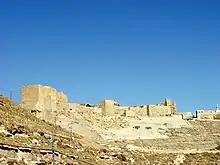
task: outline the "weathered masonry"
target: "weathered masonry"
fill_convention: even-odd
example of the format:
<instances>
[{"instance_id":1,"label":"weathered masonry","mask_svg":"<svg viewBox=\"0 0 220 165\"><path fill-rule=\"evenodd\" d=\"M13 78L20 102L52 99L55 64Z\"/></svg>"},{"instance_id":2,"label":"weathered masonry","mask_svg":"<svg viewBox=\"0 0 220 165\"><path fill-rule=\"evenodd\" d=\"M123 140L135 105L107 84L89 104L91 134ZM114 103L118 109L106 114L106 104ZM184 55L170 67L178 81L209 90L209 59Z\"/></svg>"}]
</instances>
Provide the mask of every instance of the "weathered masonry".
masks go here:
<instances>
[{"instance_id":1,"label":"weathered masonry","mask_svg":"<svg viewBox=\"0 0 220 165\"><path fill-rule=\"evenodd\" d=\"M113 116L118 114L122 114L125 116L139 116L137 115L144 116L154 117L165 116L170 116L176 113L176 103L166 98L162 103L155 105L132 106L122 106L113 100L105 100L100 103L100 105L88 106L89 104L68 103L68 99L66 95L49 86L35 85L30 86L22 87L22 107L28 109L37 110L38 117L40 113L41 118L50 114L55 111L61 112L67 110L85 109L85 108L93 110L100 113L104 116Z\"/></svg>"},{"instance_id":2,"label":"weathered masonry","mask_svg":"<svg viewBox=\"0 0 220 165\"><path fill-rule=\"evenodd\" d=\"M56 110L57 109L64 108L68 108L68 101L67 97L64 93L60 92L57 92L56 89L52 88L48 86L34 85L30 86L27 86L22 88L22 107L27 109L38 110L42 111L46 109Z\"/></svg>"}]
</instances>

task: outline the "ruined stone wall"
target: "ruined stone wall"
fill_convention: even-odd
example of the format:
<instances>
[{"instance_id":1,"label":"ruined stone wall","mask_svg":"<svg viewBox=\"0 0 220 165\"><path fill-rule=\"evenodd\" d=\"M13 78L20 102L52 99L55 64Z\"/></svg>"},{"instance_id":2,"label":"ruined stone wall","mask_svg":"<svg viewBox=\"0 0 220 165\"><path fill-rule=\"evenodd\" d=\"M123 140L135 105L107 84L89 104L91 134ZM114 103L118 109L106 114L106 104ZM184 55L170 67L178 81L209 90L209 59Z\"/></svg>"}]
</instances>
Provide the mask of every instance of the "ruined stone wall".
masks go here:
<instances>
[{"instance_id":1,"label":"ruined stone wall","mask_svg":"<svg viewBox=\"0 0 220 165\"><path fill-rule=\"evenodd\" d=\"M177 110L176 103L172 101L169 99L165 98L163 105L167 106L171 108L171 113L173 114L177 112Z\"/></svg>"},{"instance_id":2,"label":"ruined stone wall","mask_svg":"<svg viewBox=\"0 0 220 165\"><path fill-rule=\"evenodd\" d=\"M130 106L116 106L116 110L119 111L129 110Z\"/></svg>"},{"instance_id":3,"label":"ruined stone wall","mask_svg":"<svg viewBox=\"0 0 220 165\"><path fill-rule=\"evenodd\" d=\"M92 112L100 113L105 116L121 115L126 116L148 116L152 117L165 116L169 116L173 115L176 111L176 104L167 98L163 103L156 105L133 106L122 106L118 103L113 100L105 100L101 102L100 106L86 104L68 103L68 99L66 95L61 92L57 92L56 89L49 87L51 86L31 85L33 86L22 87L22 104L23 108L39 110L42 116L46 116L51 113L55 111L59 112L63 112L72 110L77 112L84 113L94 111Z\"/></svg>"},{"instance_id":4,"label":"ruined stone wall","mask_svg":"<svg viewBox=\"0 0 220 165\"><path fill-rule=\"evenodd\" d=\"M177 110L176 103L166 98L161 104L153 105L134 106L116 106L116 114L123 114L133 116L148 116L152 117L165 116L170 116L175 114ZM189 118L189 113L188 116Z\"/></svg>"},{"instance_id":5,"label":"ruined stone wall","mask_svg":"<svg viewBox=\"0 0 220 165\"><path fill-rule=\"evenodd\" d=\"M167 116L171 116L172 114L172 108L168 106L162 105L147 105L147 115L151 117Z\"/></svg>"},{"instance_id":6,"label":"ruined stone wall","mask_svg":"<svg viewBox=\"0 0 220 165\"><path fill-rule=\"evenodd\" d=\"M68 109L68 100L66 95L61 92L57 92L54 88L47 86L35 85L31 85L33 86L27 86L22 88L22 107L28 109L36 109L42 111L50 110L54 111L58 109Z\"/></svg>"},{"instance_id":7,"label":"ruined stone wall","mask_svg":"<svg viewBox=\"0 0 220 165\"><path fill-rule=\"evenodd\" d=\"M78 109L79 105L80 104L74 103L68 103L69 108L68 109L72 111L76 111Z\"/></svg>"},{"instance_id":8,"label":"ruined stone wall","mask_svg":"<svg viewBox=\"0 0 220 165\"><path fill-rule=\"evenodd\" d=\"M114 116L116 112L116 110L115 101L111 100L105 100L103 101L102 101L100 105L102 110L102 115L107 116Z\"/></svg>"},{"instance_id":9,"label":"ruined stone wall","mask_svg":"<svg viewBox=\"0 0 220 165\"><path fill-rule=\"evenodd\" d=\"M146 116L153 117L166 116L170 116L174 114L174 110L173 107L159 104L160 105L149 105L139 106L135 106L127 107L129 106L116 107L116 114L121 114L126 113L126 115L133 116ZM188 115L190 116L189 113ZM185 115L184 116L185 118Z\"/></svg>"},{"instance_id":10,"label":"ruined stone wall","mask_svg":"<svg viewBox=\"0 0 220 165\"><path fill-rule=\"evenodd\" d=\"M41 108L39 102L38 104L40 97L39 92L40 94L39 87L38 85L32 85L34 86L29 86L22 88L22 107L28 109L42 109L42 106Z\"/></svg>"},{"instance_id":11,"label":"ruined stone wall","mask_svg":"<svg viewBox=\"0 0 220 165\"><path fill-rule=\"evenodd\" d=\"M193 119L193 115L192 112L177 112L174 114L178 115L182 115L182 118L185 120L189 120Z\"/></svg>"},{"instance_id":12,"label":"ruined stone wall","mask_svg":"<svg viewBox=\"0 0 220 165\"><path fill-rule=\"evenodd\" d=\"M136 113L135 114L135 115L142 116L148 116L147 110L147 106L146 105L144 106L137 106L129 107L129 110Z\"/></svg>"}]
</instances>

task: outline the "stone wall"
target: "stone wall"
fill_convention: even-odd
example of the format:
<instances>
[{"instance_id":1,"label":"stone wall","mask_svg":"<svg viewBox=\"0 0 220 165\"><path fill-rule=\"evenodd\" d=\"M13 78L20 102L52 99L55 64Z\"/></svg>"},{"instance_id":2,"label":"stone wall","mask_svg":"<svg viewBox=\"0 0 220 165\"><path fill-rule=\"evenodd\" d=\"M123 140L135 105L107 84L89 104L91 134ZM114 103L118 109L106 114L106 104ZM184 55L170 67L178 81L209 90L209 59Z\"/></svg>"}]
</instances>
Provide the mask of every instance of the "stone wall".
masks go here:
<instances>
[{"instance_id":1,"label":"stone wall","mask_svg":"<svg viewBox=\"0 0 220 165\"><path fill-rule=\"evenodd\" d=\"M68 103L69 108L68 109L72 111L76 111L80 105L76 103Z\"/></svg>"},{"instance_id":2,"label":"stone wall","mask_svg":"<svg viewBox=\"0 0 220 165\"><path fill-rule=\"evenodd\" d=\"M22 107L24 108L33 110L33 109L42 111L49 110L49 109L53 111L61 109L68 109L68 101L67 97L64 93L60 92L57 92L54 88L47 86L35 85L31 85L33 86L27 86L22 88Z\"/></svg>"},{"instance_id":3,"label":"stone wall","mask_svg":"<svg viewBox=\"0 0 220 165\"><path fill-rule=\"evenodd\" d=\"M214 118L218 113L212 110L197 110L196 113L196 118L199 119L203 119L214 120Z\"/></svg>"},{"instance_id":4,"label":"stone wall","mask_svg":"<svg viewBox=\"0 0 220 165\"><path fill-rule=\"evenodd\" d=\"M40 105L39 101L40 103L39 86L37 85L33 85L35 86L31 86L23 87L22 90L22 107L28 109L41 109L44 107L41 107L42 103Z\"/></svg>"},{"instance_id":5,"label":"stone wall","mask_svg":"<svg viewBox=\"0 0 220 165\"><path fill-rule=\"evenodd\" d=\"M106 100L102 101L100 105L102 110L102 115L107 116L111 116L115 115L116 111L116 108L115 101L111 100Z\"/></svg>"},{"instance_id":6,"label":"stone wall","mask_svg":"<svg viewBox=\"0 0 220 165\"><path fill-rule=\"evenodd\" d=\"M71 110L81 112L93 111L101 114L105 116L121 115L128 116L148 116L152 117L165 116L169 116L173 115L176 111L176 103L166 98L163 103L155 105L132 106L122 106L118 103L113 100L103 100L99 106L87 104L68 103L68 98L64 93L56 91L57 90L53 88L48 86L35 85L24 87L22 89L22 107L28 109L35 110L39 110L43 116L55 111L59 111L59 112L67 110L69 111Z\"/></svg>"},{"instance_id":7,"label":"stone wall","mask_svg":"<svg viewBox=\"0 0 220 165\"><path fill-rule=\"evenodd\" d=\"M177 112L174 114L178 115L182 115L182 118L185 120L189 120L193 119L193 115L192 112Z\"/></svg>"},{"instance_id":8,"label":"stone wall","mask_svg":"<svg viewBox=\"0 0 220 165\"><path fill-rule=\"evenodd\" d=\"M116 114L130 114L130 116L135 116L133 115L142 116L148 116L152 117L165 116L170 116L176 113L177 109L176 107L176 103L166 98L165 98L164 102L160 103L162 104L152 105L134 106L116 106Z\"/></svg>"},{"instance_id":9,"label":"stone wall","mask_svg":"<svg viewBox=\"0 0 220 165\"><path fill-rule=\"evenodd\" d=\"M129 107L129 110L135 112L136 115L141 116L148 116L147 107L147 105L143 105L145 106L134 106L136 107L132 106L134 107Z\"/></svg>"},{"instance_id":10,"label":"stone wall","mask_svg":"<svg viewBox=\"0 0 220 165\"><path fill-rule=\"evenodd\" d=\"M147 115L151 117L167 116L171 116L172 115L172 111L171 107L162 105L148 105L147 108Z\"/></svg>"}]
</instances>

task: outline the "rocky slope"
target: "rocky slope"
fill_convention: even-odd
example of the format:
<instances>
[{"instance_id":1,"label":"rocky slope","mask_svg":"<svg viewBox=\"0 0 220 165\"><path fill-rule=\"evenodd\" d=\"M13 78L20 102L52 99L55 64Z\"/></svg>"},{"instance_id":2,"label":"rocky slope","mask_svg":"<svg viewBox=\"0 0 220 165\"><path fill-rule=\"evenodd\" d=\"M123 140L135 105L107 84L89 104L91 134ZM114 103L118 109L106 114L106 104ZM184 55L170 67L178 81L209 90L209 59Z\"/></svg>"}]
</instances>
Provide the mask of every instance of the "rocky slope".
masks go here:
<instances>
[{"instance_id":1,"label":"rocky slope","mask_svg":"<svg viewBox=\"0 0 220 165\"><path fill-rule=\"evenodd\" d=\"M125 140L103 141L97 142L80 135L76 132L70 132L58 126L48 123L37 118L27 110L23 109L18 105L5 98L0 98L0 164L4 165L9 164L28 165L35 164L44 165L51 164L52 156L52 135L54 135L53 145L54 147L54 159L56 164L70 165L73 164L98 164L102 165L109 164L126 164L145 165L149 164L162 165L172 164L179 165L196 164L200 165L213 164L220 164L220 121L190 121L191 127L171 128L164 130L160 130L169 138L159 139L153 139L143 140L139 139L135 140ZM117 125L125 126L129 123L123 121L120 117L120 120L111 120L110 124L118 126ZM105 129L109 124L105 126L107 120L104 122L97 121L98 125L103 126L99 129ZM85 119L86 123L92 125L90 122L89 117Z\"/></svg>"}]
</instances>

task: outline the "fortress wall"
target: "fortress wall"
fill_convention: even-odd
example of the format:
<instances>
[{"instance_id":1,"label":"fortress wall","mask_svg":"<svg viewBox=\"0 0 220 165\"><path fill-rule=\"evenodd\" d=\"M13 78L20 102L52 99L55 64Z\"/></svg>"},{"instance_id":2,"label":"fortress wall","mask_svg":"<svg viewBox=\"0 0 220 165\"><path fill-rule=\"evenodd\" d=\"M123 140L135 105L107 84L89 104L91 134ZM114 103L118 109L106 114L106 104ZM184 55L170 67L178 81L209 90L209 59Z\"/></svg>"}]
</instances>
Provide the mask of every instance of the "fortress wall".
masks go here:
<instances>
[{"instance_id":1,"label":"fortress wall","mask_svg":"<svg viewBox=\"0 0 220 165\"><path fill-rule=\"evenodd\" d=\"M50 109L54 111L54 110L59 109L64 109L62 108L68 109L67 96L61 92L57 92L54 88L47 86L35 85L31 85L33 86L27 86L22 88L22 107L25 108L32 109L36 109L42 111Z\"/></svg>"},{"instance_id":2,"label":"fortress wall","mask_svg":"<svg viewBox=\"0 0 220 165\"><path fill-rule=\"evenodd\" d=\"M42 91L42 93L40 93L40 99L44 100L44 98L45 98L49 96L50 96L51 100L51 101L56 103L57 99L57 93L56 89L52 88L48 86L40 86L40 91Z\"/></svg>"},{"instance_id":3,"label":"fortress wall","mask_svg":"<svg viewBox=\"0 0 220 165\"><path fill-rule=\"evenodd\" d=\"M77 111L80 112L89 112L94 111L95 107L89 107L82 105L79 104L78 107ZM101 109L101 108L100 107L100 109Z\"/></svg>"},{"instance_id":4,"label":"fortress wall","mask_svg":"<svg viewBox=\"0 0 220 165\"><path fill-rule=\"evenodd\" d=\"M59 110L63 109L61 110L65 110L69 109L69 105L67 96L63 93L61 92L56 92L56 99L57 109Z\"/></svg>"},{"instance_id":5,"label":"fortress wall","mask_svg":"<svg viewBox=\"0 0 220 165\"><path fill-rule=\"evenodd\" d=\"M193 119L193 115L192 112L177 112L174 114L178 115L182 115L182 119L186 120L189 119L191 119L189 120Z\"/></svg>"},{"instance_id":6,"label":"fortress wall","mask_svg":"<svg viewBox=\"0 0 220 165\"><path fill-rule=\"evenodd\" d=\"M94 109L93 109L95 113L102 113L102 109L99 107L94 107Z\"/></svg>"},{"instance_id":7,"label":"fortress wall","mask_svg":"<svg viewBox=\"0 0 220 165\"><path fill-rule=\"evenodd\" d=\"M115 106L116 112L114 112L118 115L123 115L121 116L125 115L126 117L126 114L129 110L129 106Z\"/></svg>"},{"instance_id":8,"label":"fortress wall","mask_svg":"<svg viewBox=\"0 0 220 165\"><path fill-rule=\"evenodd\" d=\"M107 116L111 116L115 115L116 110L115 101L111 100L106 100L102 101L100 105L101 105L102 113L102 115Z\"/></svg>"},{"instance_id":9,"label":"fortress wall","mask_svg":"<svg viewBox=\"0 0 220 165\"><path fill-rule=\"evenodd\" d=\"M175 111L176 113L176 104L170 100L169 99L165 99L164 103L156 105L152 105L136 106L116 106L117 115L118 114L126 111L126 115L133 116L148 116L152 117L163 116L170 116L174 114ZM189 113L188 116L185 113L186 117L189 117L190 115ZM121 112L118 112L119 111Z\"/></svg>"},{"instance_id":10,"label":"fortress wall","mask_svg":"<svg viewBox=\"0 0 220 165\"><path fill-rule=\"evenodd\" d=\"M116 106L116 111L120 111L129 110L129 106Z\"/></svg>"},{"instance_id":11,"label":"fortress wall","mask_svg":"<svg viewBox=\"0 0 220 165\"><path fill-rule=\"evenodd\" d=\"M144 116L148 116L147 110L147 106L146 105L144 106L139 106L133 107L129 107L129 112L130 110L132 114L133 111L135 114L135 115Z\"/></svg>"},{"instance_id":12,"label":"fortress wall","mask_svg":"<svg viewBox=\"0 0 220 165\"><path fill-rule=\"evenodd\" d=\"M78 109L79 105L80 104L74 103L68 103L68 107L70 107L68 109L72 111L76 111Z\"/></svg>"},{"instance_id":13,"label":"fortress wall","mask_svg":"<svg viewBox=\"0 0 220 165\"><path fill-rule=\"evenodd\" d=\"M64 102L68 102L68 99L66 95L62 92L56 92L56 97L57 101Z\"/></svg>"},{"instance_id":14,"label":"fortress wall","mask_svg":"<svg viewBox=\"0 0 220 165\"><path fill-rule=\"evenodd\" d=\"M111 116L119 114L121 115L130 116L148 116L152 117L165 116L169 116L173 115L176 110L176 104L170 100L169 99L165 99L163 103L156 105L133 106L121 106L116 102L113 100L105 100L101 102L100 107L94 106L87 104L84 105L75 103L68 103L68 99L66 95L65 94L61 92L57 92L54 88L47 86L36 85L32 85L32 86L23 87L22 90L22 106L25 108L32 109L36 109L42 111L54 111L56 110L61 112L62 111L68 110L72 109L74 111L83 112L81 113L92 112L101 113L106 116Z\"/></svg>"},{"instance_id":15,"label":"fortress wall","mask_svg":"<svg viewBox=\"0 0 220 165\"><path fill-rule=\"evenodd\" d=\"M68 103L68 109L72 111L77 111L83 113L90 112L101 113L102 111L101 107L96 107L98 106L93 107L89 107L84 105L82 105L78 103Z\"/></svg>"},{"instance_id":16,"label":"fortress wall","mask_svg":"<svg viewBox=\"0 0 220 165\"><path fill-rule=\"evenodd\" d=\"M34 109L39 100L39 86L37 85L33 85L35 86L31 86L23 87L22 90L22 107L28 109Z\"/></svg>"},{"instance_id":17,"label":"fortress wall","mask_svg":"<svg viewBox=\"0 0 220 165\"><path fill-rule=\"evenodd\" d=\"M172 111L171 107L162 105L148 105L147 108L147 112L148 116L152 117L167 116L171 116L172 112Z\"/></svg>"}]
</instances>

